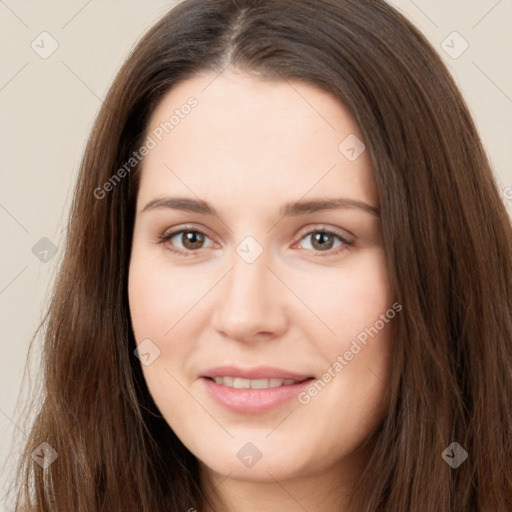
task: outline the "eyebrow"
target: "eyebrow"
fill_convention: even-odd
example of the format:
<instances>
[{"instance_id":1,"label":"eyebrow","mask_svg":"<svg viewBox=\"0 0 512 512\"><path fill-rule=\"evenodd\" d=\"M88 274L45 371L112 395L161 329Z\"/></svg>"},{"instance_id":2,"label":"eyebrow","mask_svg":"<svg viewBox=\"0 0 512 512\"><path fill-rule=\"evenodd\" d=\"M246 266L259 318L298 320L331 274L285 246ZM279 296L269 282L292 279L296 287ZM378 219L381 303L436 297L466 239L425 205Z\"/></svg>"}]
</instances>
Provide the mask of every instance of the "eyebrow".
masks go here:
<instances>
[{"instance_id":1,"label":"eyebrow","mask_svg":"<svg viewBox=\"0 0 512 512\"><path fill-rule=\"evenodd\" d=\"M379 208L370 205L362 201L346 198L334 198L330 199L319 199L303 201L290 202L283 204L280 210L281 217L293 217L321 211L337 209L351 209L356 208L377 217L380 217ZM208 202L189 198L179 197L164 197L154 199L147 203L140 213L152 210L166 208L198 213L203 215L218 216L217 211Z\"/></svg>"}]
</instances>

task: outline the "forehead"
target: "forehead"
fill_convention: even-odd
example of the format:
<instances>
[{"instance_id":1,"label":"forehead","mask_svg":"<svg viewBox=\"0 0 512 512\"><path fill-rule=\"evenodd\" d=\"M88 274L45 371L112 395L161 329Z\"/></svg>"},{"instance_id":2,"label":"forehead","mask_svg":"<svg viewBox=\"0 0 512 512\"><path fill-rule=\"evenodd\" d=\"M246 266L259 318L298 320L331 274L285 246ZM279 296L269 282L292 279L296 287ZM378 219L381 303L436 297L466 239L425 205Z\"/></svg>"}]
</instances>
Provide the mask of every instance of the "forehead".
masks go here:
<instances>
[{"instance_id":1,"label":"forehead","mask_svg":"<svg viewBox=\"0 0 512 512\"><path fill-rule=\"evenodd\" d=\"M311 191L314 196L350 192L360 200L374 201L374 189L369 156L366 150L352 162L340 148L341 143L351 137L363 138L358 126L346 107L332 95L313 85L297 81L264 81L252 76L229 69L220 74L204 73L180 83L167 93L154 111L146 132L155 141L155 146L143 160L140 194L145 196L172 192L177 187L190 193L214 195L223 190L256 201L271 201L289 194L293 200Z\"/></svg>"}]
</instances>

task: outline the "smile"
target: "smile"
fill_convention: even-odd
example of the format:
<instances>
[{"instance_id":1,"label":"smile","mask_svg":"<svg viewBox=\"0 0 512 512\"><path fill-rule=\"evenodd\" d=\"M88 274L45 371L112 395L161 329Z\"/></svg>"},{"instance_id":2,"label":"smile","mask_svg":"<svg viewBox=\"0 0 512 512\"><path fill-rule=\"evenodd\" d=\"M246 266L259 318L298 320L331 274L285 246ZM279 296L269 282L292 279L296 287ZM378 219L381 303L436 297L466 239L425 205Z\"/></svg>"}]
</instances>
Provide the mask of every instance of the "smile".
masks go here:
<instances>
[{"instance_id":1,"label":"smile","mask_svg":"<svg viewBox=\"0 0 512 512\"><path fill-rule=\"evenodd\" d=\"M315 378L310 377L300 380L269 378L249 379L227 376L218 376L216 377L203 377L199 380L204 384L204 390L214 402L226 409L238 413L244 413L261 414L278 407L293 404L298 405L297 396L307 388Z\"/></svg>"},{"instance_id":2,"label":"smile","mask_svg":"<svg viewBox=\"0 0 512 512\"><path fill-rule=\"evenodd\" d=\"M291 379L265 378L259 379L249 379L227 376L219 376L212 378L216 384L220 384L226 386L238 389L263 389L294 385L302 381Z\"/></svg>"}]
</instances>

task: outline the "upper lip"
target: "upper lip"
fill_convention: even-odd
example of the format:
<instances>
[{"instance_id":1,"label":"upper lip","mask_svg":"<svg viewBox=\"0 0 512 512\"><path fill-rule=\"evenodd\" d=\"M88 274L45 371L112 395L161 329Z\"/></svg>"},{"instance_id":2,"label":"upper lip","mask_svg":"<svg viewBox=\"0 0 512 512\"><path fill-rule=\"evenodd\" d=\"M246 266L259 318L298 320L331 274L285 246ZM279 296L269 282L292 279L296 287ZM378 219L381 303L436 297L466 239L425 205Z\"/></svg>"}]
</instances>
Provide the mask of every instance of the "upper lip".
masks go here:
<instances>
[{"instance_id":1,"label":"upper lip","mask_svg":"<svg viewBox=\"0 0 512 512\"><path fill-rule=\"evenodd\" d=\"M233 366L218 366L207 370L202 373L201 377L221 377L228 376L249 379L262 379L266 378L283 379L290 379L300 381L312 377L312 375L301 374L274 367L266 366L261 366L250 368L241 368Z\"/></svg>"}]
</instances>

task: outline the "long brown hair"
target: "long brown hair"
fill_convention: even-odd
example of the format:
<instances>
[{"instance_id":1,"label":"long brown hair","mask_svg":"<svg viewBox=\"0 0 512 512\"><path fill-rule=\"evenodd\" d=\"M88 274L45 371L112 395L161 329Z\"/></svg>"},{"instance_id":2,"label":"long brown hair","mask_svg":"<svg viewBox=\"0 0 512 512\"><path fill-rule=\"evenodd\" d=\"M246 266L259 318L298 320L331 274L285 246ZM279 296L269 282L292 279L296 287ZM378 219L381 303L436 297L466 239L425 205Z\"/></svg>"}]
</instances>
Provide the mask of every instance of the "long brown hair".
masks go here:
<instances>
[{"instance_id":1,"label":"long brown hair","mask_svg":"<svg viewBox=\"0 0 512 512\"><path fill-rule=\"evenodd\" d=\"M383 237L394 292L404 311L396 319L389 408L379 427L375 448L355 490L353 504L362 512L512 511L512 228L488 161L470 114L451 76L430 44L401 14L380 0L185 0L169 12L141 40L116 77L99 112L82 161L69 221L64 255L49 307L37 334L44 325L43 361L44 389L34 402L38 412L17 471L17 510L81 512L102 511L150 512L204 510L209 497L200 481L197 460L174 434L155 406L144 381L131 328L127 295L127 281L138 180L137 167L104 187L143 143L148 120L158 102L175 85L203 71L222 72L228 64L266 80L304 80L331 93L348 107L360 127L371 159L378 191ZM44 470L30 456L45 441L58 452L58 458ZM469 454L456 470L443 459L441 453L455 441Z\"/></svg>"}]
</instances>

